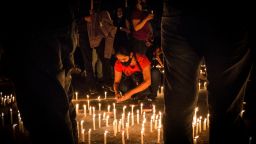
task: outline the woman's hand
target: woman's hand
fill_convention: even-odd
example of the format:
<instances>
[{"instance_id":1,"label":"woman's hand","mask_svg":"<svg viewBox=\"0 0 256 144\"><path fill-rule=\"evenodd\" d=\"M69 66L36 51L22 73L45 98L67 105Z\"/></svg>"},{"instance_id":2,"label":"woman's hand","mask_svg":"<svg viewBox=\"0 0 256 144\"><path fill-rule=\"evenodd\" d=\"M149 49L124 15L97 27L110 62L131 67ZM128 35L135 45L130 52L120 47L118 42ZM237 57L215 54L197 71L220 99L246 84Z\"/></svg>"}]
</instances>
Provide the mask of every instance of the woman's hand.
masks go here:
<instances>
[{"instance_id":1,"label":"woman's hand","mask_svg":"<svg viewBox=\"0 0 256 144\"><path fill-rule=\"evenodd\" d=\"M127 100L131 98L132 95L128 92L126 93L122 96L119 94L119 97L116 97L117 104L118 103L119 103Z\"/></svg>"}]
</instances>

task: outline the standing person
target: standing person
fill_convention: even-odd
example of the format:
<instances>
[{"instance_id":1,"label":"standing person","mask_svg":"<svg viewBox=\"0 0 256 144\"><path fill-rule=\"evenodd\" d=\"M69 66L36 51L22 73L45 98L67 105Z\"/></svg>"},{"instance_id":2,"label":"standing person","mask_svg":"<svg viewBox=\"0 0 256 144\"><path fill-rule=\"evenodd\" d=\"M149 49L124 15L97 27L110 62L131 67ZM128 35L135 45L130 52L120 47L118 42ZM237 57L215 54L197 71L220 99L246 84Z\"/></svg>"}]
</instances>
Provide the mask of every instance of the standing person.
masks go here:
<instances>
[{"instance_id":1,"label":"standing person","mask_svg":"<svg viewBox=\"0 0 256 144\"><path fill-rule=\"evenodd\" d=\"M165 100L164 141L167 144L192 144L192 118L197 98L196 96L199 65L202 58L204 56L208 74L209 86L208 85L209 95L208 101L209 103L210 123L209 136L209 144L220 144L235 143L244 144L249 143L244 130L244 124L240 116L241 108L243 100L243 91L248 80L252 62L251 56L251 47L248 46L248 33L249 33L246 9L241 1L232 3L232 7L227 8L223 5L215 5L210 7L199 5L193 2L184 4L184 1L178 1L165 0L164 5L162 21L162 45L165 61L165 75L166 79L164 83L165 87L164 96ZM241 8L244 11L236 11Z\"/></svg>"},{"instance_id":2,"label":"standing person","mask_svg":"<svg viewBox=\"0 0 256 144\"><path fill-rule=\"evenodd\" d=\"M137 52L141 54L146 54L147 50L147 46L148 48L150 44L151 46L151 42L153 39L153 32L152 27L150 23L150 19L151 21L154 17L154 15L152 11L144 11L143 6L146 5L145 2L140 1L142 0L134 0L136 1L135 8L134 8L131 16L132 26L133 27L132 34L132 46L134 51Z\"/></svg>"},{"instance_id":3,"label":"standing person","mask_svg":"<svg viewBox=\"0 0 256 144\"><path fill-rule=\"evenodd\" d=\"M2 15L5 14L1 10L1 17L5 22L1 27L0 42L5 51L7 64L5 66L6 74L14 84L17 103L25 127L29 132L32 143L40 144L51 143L73 144L78 143L76 135L73 132L73 127L69 109L70 100L65 90L66 81L66 77L70 71L71 67L65 66L63 50L67 50L72 42L72 34L73 32L72 25L74 21L74 12L77 7L74 1L65 0L63 1L39 0L40 1L30 3L18 1L9 3L10 2L5 3L4 7L11 9L13 13L9 13L9 15ZM23 16L19 23L19 28L16 24L17 20L13 19L17 14ZM19 34L18 38L14 33Z\"/></svg>"},{"instance_id":4,"label":"standing person","mask_svg":"<svg viewBox=\"0 0 256 144\"><path fill-rule=\"evenodd\" d=\"M121 7L117 7L116 11L115 9L115 14L113 18L114 27L115 25L117 28L117 33L116 31L114 46L115 44L115 51L118 47L117 43L124 42L128 42L128 39L129 41L131 31L130 30L130 24L127 18L125 13L124 12L124 8L120 6Z\"/></svg>"}]
</instances>

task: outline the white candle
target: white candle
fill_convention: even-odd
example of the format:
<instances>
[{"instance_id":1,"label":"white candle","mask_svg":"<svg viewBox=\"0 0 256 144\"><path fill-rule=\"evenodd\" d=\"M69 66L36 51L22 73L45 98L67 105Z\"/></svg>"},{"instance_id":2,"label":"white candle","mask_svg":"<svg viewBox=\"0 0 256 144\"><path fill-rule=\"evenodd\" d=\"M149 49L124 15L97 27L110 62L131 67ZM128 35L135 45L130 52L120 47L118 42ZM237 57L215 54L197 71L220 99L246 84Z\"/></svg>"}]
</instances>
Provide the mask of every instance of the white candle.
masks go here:
<instances>
[{"instance_id":1,"label":"white candle","mask_svg":"<svg viewBox=\"0 0 256 144\"><path fill-rule=\"evenodd\" d=\"M98 98L99 103L101 99L99 95Z\"/></svg>"},{"instance_id":2,"label":"white candle","mask_svg":"<svg viewBox=\"0 0 256 144\"><path fill-rule=\"evenodd\" d=\"M1 116L2 120L2 126L4 129L4 113L2 111L2 118Z\"/></svg>"},{"instance_id":3,"label":"white candle","mask_svg":"<svg viewBox=\"0 0 256 144\"><path fill-rule=\"evenodd\" d=\"M126 134L128 140L129 138L129 125L130 124L126 123Z\"/></svg>"},{"instance_id":4,"label":"white candle","mask_svg":"<svg viewBox=\"0 0 256 144\"><path fill-rule=\"evenodd\" d=\"M139 110L137 110L137 124L139 124Z\"/></svg>"},{"instance_id":5,"label":"white candle","mask_svg":"<svg viewBox=\"0 0 256 144\"><path fill-rule=\"evenodd\" d=\"M196 134L195 134L197 137L199 130L199 121L197 121L196 124Z\"/></svg>"},{"instance_id":6,"label":"white candle","mask_svg":"<svg viewBox=\"0 0 256 144\"><path fill-rule=\"evenodd\" d=\"M207 119L205 117L203 124L203 131L206 131L206 123Z\"/></svg>"},{"instance_id":7,"label":"white candle","mask_svg":"<svg viewBox=\"0 0 256 144\"><path fill-rule=\"evenodd\" d=\"M153 107L153 115L155 115L156 109L154 104Z\"/></svg>"},{"instance_id":8,"label":"white candle","mask_svg":"<svg viewBox=\"0 0 256 144\"><path fill-rule=\"evenodd\" d=\"M104 136L104 144L107 144L107 131L105 129Z\"/></svg>"},{"instance_id":9,"label":"white candle","mask_svg":"<svg viewBox=\"0 0 256 144\"><path fill-rule=\"evenodd\" d=\"M10 120L11 126L13 123L13 117L12 108L10 108Z\"/></svg>"},{"instance_id":10,"label":"white candle","mask_svg":"<svg viewBox=\"0 0 256 144\"><path fill-rule=\"evenodd\" d=\"M103 120L106 120L106 113L104 111L103 116Z\"/></svg>"},{"instance_id":11,"label":"white candle","mask_svg":"<svg viewBox=\"0 0 256 144\"><path fill-rule=\"evenodd\" d=\"M78 92L75 92L75 97L77 101L78 99Z\"/></svg>"},{"instance_id":12,"label":"white candle","mask_svg":"<svg viewBox=\"0 0 256 144\"><path fill-rule=\"evenodd\" d=\"M83 106L84 110L84 116L87 116L86 107L85 103Z\"/></svg>"},{"instance_id":13,"label":"white candle","mask_svg":"<svg viewBox=\"0 0 256 144\"><path fill-rule=\"evenodd\" d=\"M158 134L157 139L157 143L160 143L160 133L161 131L160 130L162 129L158 128Z\"/></svg>"},{"instance_id":14,"label":"white candle","mask_svg":"<svg viewBox=\"0 0 256 144\"><path fill-rule=\"evenodd\" d=\"M101 109L101 103L98 104L99 109L98 109L100 113Z\"/></svg>"},{"instance_id":15,"label":"white candle","mask_svg":"<svg viewBox=\"0 0 256 144\"><path fill-rule=\"evenodd\" d=\"M202 126L200 125L202 125L201 120L202 122L202 116L200 116L199 121L199 132L200 134L202 130Z\"/></svg>"},{"instance_id":16,"label":"white candle","mask_svg":"<svg viewBox=\"0 0 256 144\"><path fill-rule=\"evenodd\" d=\"M207 117L207 126L209 129L210 118L209 120L210 114L208 112Z\"/></svg>"},{"instance_id":17,"label":"white candle","mask_svg":"<svg viewBox=\"0 0 256 144\"><path fill-rule=\"evenodd\" d=\"M124 131L123 129L122 134L122 144L125 144Z\"/></svg>"},{"instance_id":18,"label":"white candle","mask_svg":"<svg viewBox=\"0 0 256 144\"><path fill-rule=\"evenodd\" d=\"M155 124L155 129L157 129L158 116L159 115L156 115Z\"/></svg>"},{"instance_id":19,"label":"white candle","mask_svg":"<svg viewBox=\"0 0 256 144\"><path fill-rule=\"evenodd\" d=\"M107 115L106 120L106 127L108 127L109 115Z\"/></svg>"},{"instance_id":20,"label":"white candle","mask_svg":"<svg viewBox=\"0 0 256 144\"><path fill-rule=\"evenodd\" d=\"M15 139L16 133L16 128L17 124L13 124L12 128L13 132L13 135Z\"/></svg>"},{"instance_id":21,"label":"white candle","mask_svg":"<svg viewBox=\"0 0 256 144\"><path fill-rule=\"evenodd\" d=\"M144 144L144 129L142 129L141 132L141 144Z\"/></svg>"},{"instance_id":22,"label":"white candle","mask_svg":"<svg viewBox=\"0 0 256 144\"><path fill-rule=\"evenodd\" d=\"M98 114L99 119L98 117L99 124L99 128L101 128L101 114Z\"/></svg>"},{"instance_id":23,"label":"white candle","mask_svg":"<svg viewBox=\"0 0 256 144\"><path fill-rule=\"evenodd\" d=\"M95 107L92 107L93 113L94 116L95 114Z\"/></svg>"},{"instance_id":24,"label":"white candle","mask_svg":"<svg viewBox=\"0 0 256 144\"><path fill-rule=\"evenodd\" d=\"M202 83L198 82L198 88L200 91L201 84Z\"/></svg>"},{"instance_id":25,"label":"white candle","mask_svg":"<svg viewBox=\"0 0 256 144\"><path fill-rule=\"evenodd\" d=\"M134 126L134 115L133 112L131 117L132 119L132 124L130 125Z\"/></svg>"},{"instance_id":26,"label":"white candle","mask_svg":"<svg viewBox=\"0 0 256 144\"><path fill-rule=\"evenodd\" d=\"M76 104L76 113L78 116L79 110L79 104Z\"/></svg>"},{"instance_id":27,"label":"white candle","mask_svg":"<svg viewBox=\"0 0 256 144\"><path fill-rule=\"evenodd\" d=\"M105 93L105 99L107 99L107 92L105 90L104 95Z\"/></svg>"},{"instance_id":28,"label":"white candle","mask_svg":"<svg viewBox=\"0 0 256 144\"><path fill-rule=\"evenodd\" d=\"M110 105L108 105L108 109L107 107L108 110L108 114L110 111Z\"/></svg>"},{"instance_id":29,"label":"white candle","mask_svg":"<svg viewBox=\"0 0 256 144\"><path fill-rule=\"evenodd\" d=\"M136 105L131 105L131 112L133 115L134 111L134 106Z\"/></svg>"},{"instance_id":30,"label":"white candle","mask_svg":"<svg viewBox=\"0 0 256 144\"><path fill-rule=\"evenodd\" d=\"M92 109L90 105L89 110L89 115L92 115L92 110L90 109Z\"/></svg>"},{"instance_id":31,"label":"white candle","mask_svg":"<svg viewBox=\"0 0 256 144\"><path fill-rule=\"evenodd\" d=\"M207 89L207 82L204 82L204 89Z\"/></svg>"},{"instance_id":32,"label":"white candle","mask_svg":"<svg viewBox=\"0 0 256 144\"><path fill-rule=\"evenodd\" d=\"M88 132L88 144L91 144L91 129L89 129Z\"/></svg>"},{"instance_id":33,"label":"white candle","mask_svg":"<svg viewBox=\"0 0 256 144\"><path fill-rule=\"evenodd\" d=\"M143 103L141 103L140 106L141 116L143 113Z\"/></svg>"},{"instance_id":34,"label":"white candle","mask_svg":"<svg viewBox=\"0 0 256 144\"><path fill-rule=\"evenodd\" d=\"M113 109L115 109L115 103L113 103Z\"/></svg>"},{"instance_id":35,"label":"white candle","mask_svg":"<svg viewBox=\"0 0 256 144\"><path fill-rule=\"evenodd\" d=\"M89 109L90 105L89 94L88 96L87 94L87 106Z\"/></svg>"},{"instance_id":36,"label":"white candle","mask_svg":"<svg viewBox=\"0 0 256 144\"><path fill-rule=\"evenodd\" d=\"M118 125L118 132L121 132L121 127L122 119L120 119Z\"/></svg>"},{"instance_id":37,"label":"white candle","mask_svg":"<svg viewBox=\"0 0 256 144\"><path fill-rule=\"evenodd\" d=\"M85 134L85 129L82 129L81 134L82 132L82 142L85 142L85 137L84 132Z\"/></svg>"},{"instance_id":38,"label":"white candle","mask_svg":"<svg viewBox=\"0 0 256 144\"><path fill-rule=\"evenodd\" d=\"M130 113L129 111L127 118L128 127L130 124Z\"/></svg>"},{"instance_id":39,"label":"white candle","mask_svg":"<svg viewBox=\"0 0 256 144\"><path fill-rule=\"evenodd\" d=\"M116 109L113 109L114 117L115 120L116 118Z\"/></svg>"},{"instance_id":40,"label":"white candle","mask_svg":"<svg viewBox=\"0 0 256 144\"><path fill-rule=\"evenodd\" d=\"M125 112L126 106L123 106L123 113L125 116Z\"/></svg>"},{"instance_id":41,"label":"white candle","mask_svg":"<svg viewBox=\"0 0 256 144\"><path fill-rule=\"evenodd\" d=\"M122 113L122 129L124 129L124 125L125 115L126 114Z\"/></svg>"},{"instance_id":42,"label":"white candle","mask_svg":"<svg viewBox=\"0 0 256 144\"><path fill-rule=\"evenodd\" d=\"M80 125L81 133L82 131L84 128L83 129L84 120L82 120L80 121Z\"/></svg>"},{"instance_id":43,"label":"white candle","mask_svg":"<svg viewBox=\"0 0 256 144\"><path fill-rule=\"evenodd\" d=\"M97 129L96 128L95 123L95 113L93 116L93 130Z\"/></svg>"},{"instance_id":44,"label":"white candle","mask_svg":"<svg viewBox=\"0 0 256 144\"><path fill-rule=\"evenodd\" d=\"M196 137L195 136L195 130L196 122L192 122L192 138Z\"/></svg>"},{"instance_id":45,"label":"white candle","mask_svg":"<svg viewBox=\"0 0 256 144\"><path fill-rule=\"evenodd\" d=\"M117 130L117 121L116 118L113 122L113 126L114 136L116 136Z\"/></svg>"},{"instance_id":46,"label":"white candle","mask_svg":"<svg viewBox=\"0 0 256 144\"><path fill-rule=\"evenodd\" d=\"M153 125L152 122L153 124L153 119L151 117L150 126L150 132L153 132Z\"/></svg>"}]
</instances>

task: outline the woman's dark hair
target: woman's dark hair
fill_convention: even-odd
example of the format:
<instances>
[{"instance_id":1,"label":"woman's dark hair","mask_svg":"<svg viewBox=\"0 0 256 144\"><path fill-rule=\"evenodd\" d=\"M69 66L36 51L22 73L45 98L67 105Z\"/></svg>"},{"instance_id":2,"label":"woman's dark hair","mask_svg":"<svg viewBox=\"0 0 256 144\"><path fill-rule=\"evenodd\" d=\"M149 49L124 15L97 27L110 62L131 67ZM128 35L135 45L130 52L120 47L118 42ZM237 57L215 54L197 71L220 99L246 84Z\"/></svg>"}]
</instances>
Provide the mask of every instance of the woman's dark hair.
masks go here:
<instances>
[{"instance_id":1,"label":"woman's dark hair","mask_svg":"<svg viewBox=\"0 0 256 144\"><path fill-rule=\"evenodd\" d=\"M132 51L132 49L129 43L127 42L122 42L117 44L117 48L115 53L116 55L119 54L127 56L130 56L130 54Z\"/></svg>"}]
</instances>

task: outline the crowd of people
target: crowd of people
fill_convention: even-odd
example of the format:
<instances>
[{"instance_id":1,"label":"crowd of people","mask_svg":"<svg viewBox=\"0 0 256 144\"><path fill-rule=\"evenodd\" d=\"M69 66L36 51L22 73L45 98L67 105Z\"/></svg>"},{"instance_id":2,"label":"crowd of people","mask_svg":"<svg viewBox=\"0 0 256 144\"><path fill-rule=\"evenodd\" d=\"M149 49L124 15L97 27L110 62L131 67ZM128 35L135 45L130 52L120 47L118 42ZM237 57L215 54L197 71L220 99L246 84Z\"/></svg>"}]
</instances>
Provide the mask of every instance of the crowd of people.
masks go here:
<instances>
[{"instance_id":1,"label":"crowd of people","mask_svg":"<svg viewBox=\"0 0 256 144\"><path fill-rule=\"evenodd\" d=\"M164 143L176 143L189 144L193 143L191 121L197 98L198 71L200 63L203 57L207 68L207 78L209 82L209 94L208 98L210 119L209 143L214 144L239 143L243 144L250 143L255 143L255 109L255 93L251 90L255 85L255 68L253 67L255 55L255 45L252 41L252 22L248 3L233 2L232 8L224 5L217 5L211 6L202 1L202 6L193 1L188 2L175 0L164 0L163 9L155 10L144 0L138 0L124 1L120 7L105 7L109 0L95 1L92 5L89 0L70 1L66 0L40 0L35 2L17 1L8 1L2 6L13 11L7 15L5 10L0 12L2 22L0 29L1 62L4 66L2 71L14 84L18 106L25 125L29 132L33 143L56 143L73 144L78 143L74 108L71 101L70 87L73 80L72 74L77 73L83 75L90 84L85 87L86 91L97 91L98 82L105 87L112 87L118 103L131 98L135 100L140 99L140 95L148 95L147 99L151 100L155 98L156 89L159 84L159 72L151 68L155 62L164 67L164 84L165 88L164 93L165 106L164 119ZM245 114L246 118L241 117L241 108L247 84L252 79ZM75 52L80 50L81 61L77 64ZM162 50L164 62L158 57ZM157 16L163 11L162 17Z\"/></svg>"}]
</instances>

